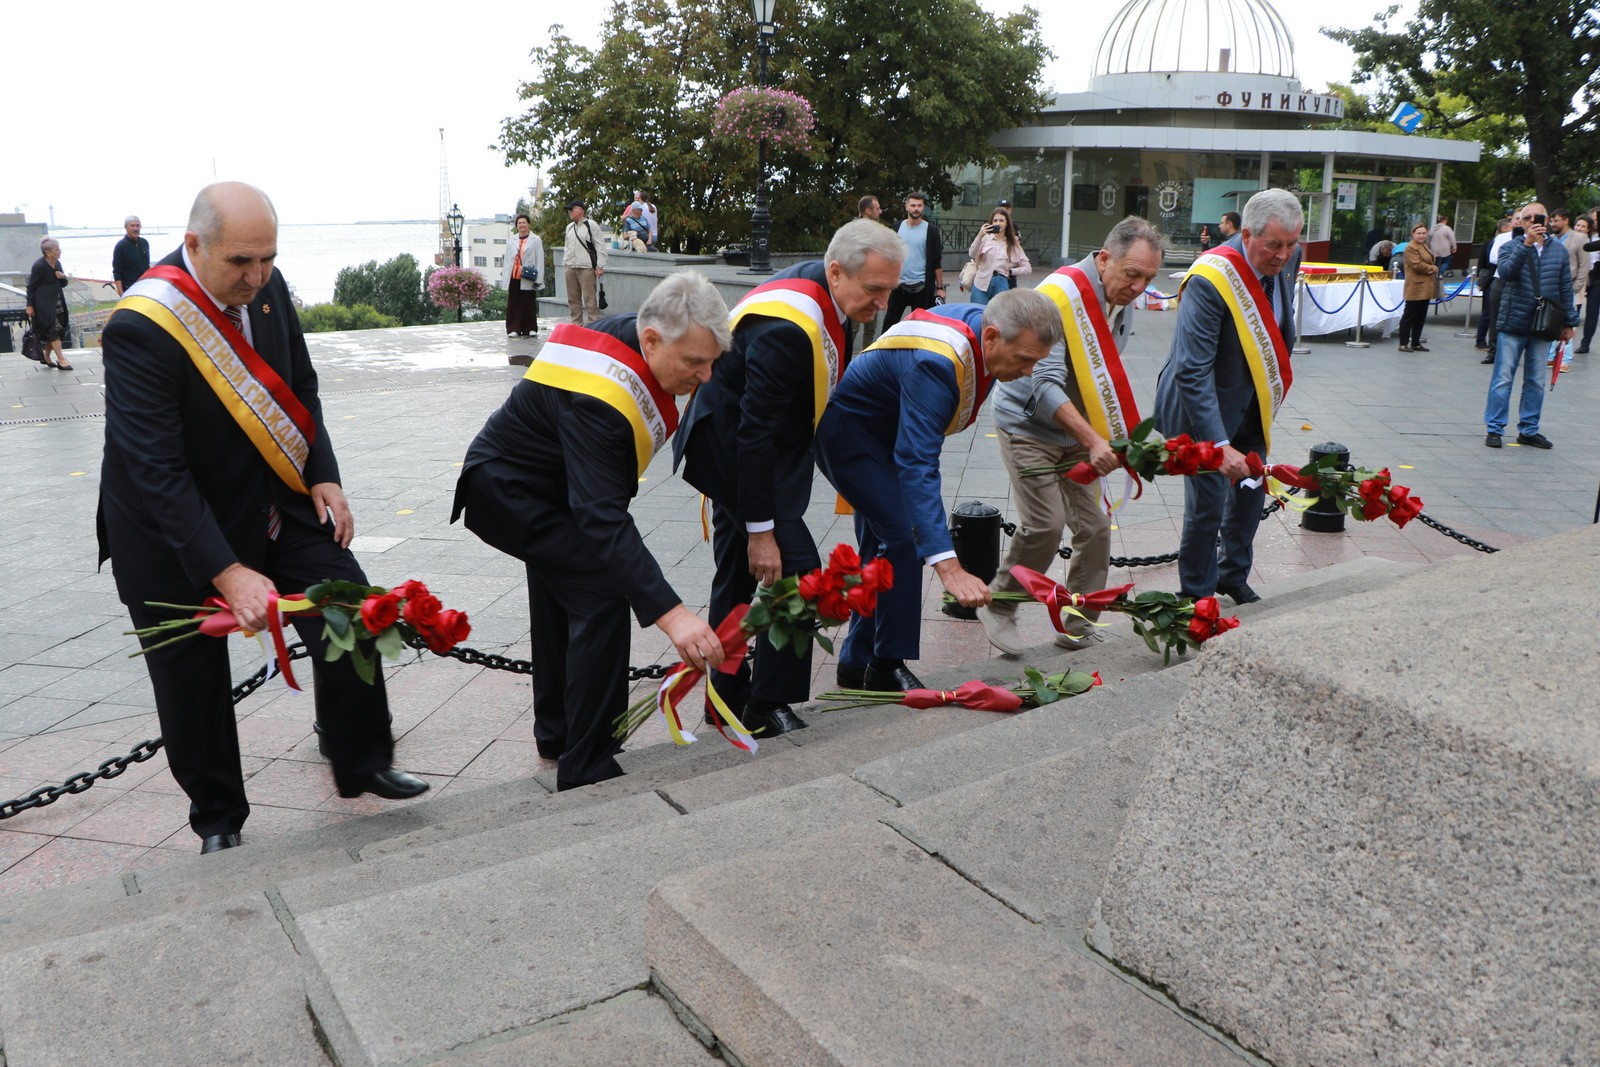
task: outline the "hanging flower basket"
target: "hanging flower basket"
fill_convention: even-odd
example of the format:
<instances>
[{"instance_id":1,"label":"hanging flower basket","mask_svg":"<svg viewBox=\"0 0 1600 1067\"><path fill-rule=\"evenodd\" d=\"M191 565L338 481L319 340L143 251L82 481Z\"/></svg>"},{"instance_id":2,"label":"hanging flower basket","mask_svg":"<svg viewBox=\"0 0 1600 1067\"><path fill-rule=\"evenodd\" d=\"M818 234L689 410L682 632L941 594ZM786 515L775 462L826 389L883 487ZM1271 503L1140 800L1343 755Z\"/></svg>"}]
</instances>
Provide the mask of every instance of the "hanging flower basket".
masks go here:
<instances>
[{"instance_id":1,"label":"hanging flower basket","mask_svg":"<svg viewBox=\"0 0 1600 1067\"><path fill-rule=\"evenodd\" d=\"M745 86L729 91L715 104L711 126L713 135L723 139L759 143L764 137L770 147L807 151L812 145L811 131L815 123L810 102L798 94L780 89Z\"/></svg>"}]
</instances>

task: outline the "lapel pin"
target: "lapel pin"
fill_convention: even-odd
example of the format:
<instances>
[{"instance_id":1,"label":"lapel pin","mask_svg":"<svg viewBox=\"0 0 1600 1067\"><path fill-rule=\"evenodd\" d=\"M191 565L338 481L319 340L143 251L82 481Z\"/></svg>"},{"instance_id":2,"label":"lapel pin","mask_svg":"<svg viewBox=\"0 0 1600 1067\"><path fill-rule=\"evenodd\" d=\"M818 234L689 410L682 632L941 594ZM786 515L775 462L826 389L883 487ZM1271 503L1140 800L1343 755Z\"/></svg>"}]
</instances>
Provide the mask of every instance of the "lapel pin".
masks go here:
<instances>
[{"instance_id":1,"label":"lapel pin","mask_svg":"<svg viewBox=\"0 0 1600 1067\"><path fill-rule=\"evenodd\" d=\"M261 307L262 314L265 315L270 314L271 309L269 304L263 303Z\"/></svg>"}]
</instances>

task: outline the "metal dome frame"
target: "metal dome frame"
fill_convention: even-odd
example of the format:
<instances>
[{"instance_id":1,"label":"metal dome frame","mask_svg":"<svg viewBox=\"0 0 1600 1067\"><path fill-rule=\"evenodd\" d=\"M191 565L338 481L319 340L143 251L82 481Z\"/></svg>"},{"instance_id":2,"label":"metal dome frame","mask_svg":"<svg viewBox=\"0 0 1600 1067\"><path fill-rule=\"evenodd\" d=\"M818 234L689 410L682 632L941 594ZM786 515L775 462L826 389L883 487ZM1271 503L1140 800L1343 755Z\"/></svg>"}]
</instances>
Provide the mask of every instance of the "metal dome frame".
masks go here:
<instances>
[{"instance_id":1,"label":"metal dome frame","mask_svg":"<svg viewBox=\"0 0 1600 1067\"><path fill-rule=\"evenodd\" d=\"M1214 72L1218 50L1225 47L1230 50L1230 73L1295 78L1295 67L1292 34L1269 0L1129 0L1112 19L1099 44L1093 69L1094 77L1127 74L1193 72ZM1203 21L1201 25L1190 25L1194 16Z\"/></svg>"}]
</instances>

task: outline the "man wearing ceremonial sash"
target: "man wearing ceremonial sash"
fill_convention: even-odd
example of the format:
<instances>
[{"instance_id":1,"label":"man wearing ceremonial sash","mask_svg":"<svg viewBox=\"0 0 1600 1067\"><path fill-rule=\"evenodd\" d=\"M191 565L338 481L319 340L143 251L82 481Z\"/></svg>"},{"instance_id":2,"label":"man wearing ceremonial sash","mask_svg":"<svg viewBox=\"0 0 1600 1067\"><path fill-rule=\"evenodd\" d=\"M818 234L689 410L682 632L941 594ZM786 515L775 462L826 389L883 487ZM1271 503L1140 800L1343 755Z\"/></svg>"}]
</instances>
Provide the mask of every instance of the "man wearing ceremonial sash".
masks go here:
<instances>
[{"instance_id":1,"label":"man wearing ceremonial sash","mask_svg":"<svg viewBox=\"0 0 1600 1067\"><path fill-rule=\"evenodd\" d=\"M1272 420L1291 382L1288 354L1294 343L1293 293L1301 255L1298 244L1304 216L1296 196L1284 190L1270 189L1256 193L1245 206L1240 233L1197 261L1184 282L1171 350L1158 379L1155 416L1158 429L1169 437L1182 433L1223 447L1222 475L1204 474L1184 478L1185 515L1178 560L1181 594L1198 598L1221 592L1241 604L1260 599L1248 584L1255 537L1265 497L1265 486L1250 483L1245 455L1253 450L1267 458Z\"/></svg>"},{"instance_id":2,"label":"man wearing ceremonial sash","mask_svg":"<svg viewBox=\"0 0 1600 1067\"><path fill-rule=\"evenodd\" d=\"M849 357L852 323L868 323L886 304L898 278L904 245L892 231L871 220L856 219L837 230L822 261L802 262L779 273L741 300L732 314L733 341L711 378L692 398L674 447L686 480L711 501L715 573L708 612L715 621L752 597L757 586L816 568L821 561L804 517L815 479L812 445L815 428ZM759 737L805 727L789 706L810 697L811 644L798 656L792 648L777 649L764 637L757 642L752 665L718 688L734 712Z\"/></svg>"},{"instance_id":3,"label":"man wearing ceremonial sash","mask_svg":"<svg viewBox=\"0 0 1600 1067\"><path fill-rule=\"evenodd\" d=\"M1026 377L1061 337L1062 317L1050 299L1034 290L1020 289L1000 293L985 305L960 304L915 311L851 363L817 430L817 461L824 474L856 512L855 531L863 560L885 557L893 567L894 587L880 593L871 618L852 614L849 632L839 651L838 683L843 687L893 691L923 688L905 662L919 657L923 564L933 567L945 588L964 606L975 607L989 603L988 585L964 569L955 557L941 493L939 464L943 438L970 427L993 382Z\"/></svg>"},{"instance_id":4,"label":"man wearing ceremonial sash","mask_svg":"<svg viewBox=\"0 0 1600 1067\"><path fill-rule=\"evenodd\" d=\"M557 761L558 788L567 789L620 776L613 723L626 707L630 604L641 626L653 624L667 634L684 663L700 670L720 662L724 653L714 631L685 607L650 554L628 508L649 462L679 424L674 398L707 381L714 363L730 341L726 305L704 277L686 271L660 282L636 315L610 316L585 327L559 325L500 410L492 414L469 448L457 489L452 522L465 510L465 525L484 541L526 563L531 623L536 746L541 757Z\"/></svg>"},{"instance_id":5,"label":"man wearing ceremonial sash","mask_svg":"<svg viewBox=\"0 0 1600 1067\"><path fill-rule=\"evenodd\" d=\"M275 267L278 219L265 193L241 183L219 183L200 191L181 247L129 288L105 328L106 434L98 519L101 561L111 558L117 589L137 628L174 617L147 601L197 605L208 596L221 595L247 630L264 631L276 591L297 592L325 578L367 582L348 547L355 531L320 408L317 381L286 283ZM223 641L200 639L169 646L146 655L171 773L191 799L190 822L206 853L235 846L248 813L232 697L228 648ZM381 672L370 685L360 680L349 656L326 664L322 619L298 615L292 620L312 654L317 719L340 796L413 797L429 787L419 778L391 769L393 742Z\"/></svg>"},{"instance_id":6,"label":"man wearing ceremonial sash","mask_svg":"<svg viewBox=\"0 0 1600 1067\"><path fill-rule=\"evenodd\" d=\"M1060 310L1064 337L1029 377L996 386L993 408L1000 449L1011 483L1018 528L990 588L992 594L1023 591L1010 572L1016 564L1047 573L1055 557L1064 526L1071 526L1072 554L1067 587L1086 594L1104 588L1108 579L1112 520L1103 505L1101 485L1083 486L1064 477L1023 477L1017 472L1026 468L1087 461L1104 477L1117 469L1117 458L1108 441L1126 437L1140 419L1120 356L1131 330L1132 304L1160 271L1165 239L1148 221L1132 215L1115 225L1101 251L1053 274L1039 287ZM991 644L1007 654L1021 654L1027 648L1015 624L1015 604L998 600L976 611ZM1093 640L1092 612L1089 619L1074 619L1055 643L1070 650L1084 647Z\"/></svg>"}]
</instances>

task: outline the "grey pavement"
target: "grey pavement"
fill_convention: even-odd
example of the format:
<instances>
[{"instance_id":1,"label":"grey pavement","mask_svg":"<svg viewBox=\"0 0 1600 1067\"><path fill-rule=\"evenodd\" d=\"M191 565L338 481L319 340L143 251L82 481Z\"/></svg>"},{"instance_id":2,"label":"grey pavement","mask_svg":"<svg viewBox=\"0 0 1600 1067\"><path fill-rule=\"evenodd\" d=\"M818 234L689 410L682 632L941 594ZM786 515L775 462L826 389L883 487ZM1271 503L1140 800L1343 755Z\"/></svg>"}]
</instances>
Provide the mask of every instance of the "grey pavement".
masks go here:
<instances>
[{"instance_id":1,"label":"grey pavement","mask_svg":"<svg viewBox=\"0 0 1600 1067\"><path fill-rule=\"evenodd\" d=\"M135 660L109 570L97 569L93 513L104 425L100 353L73 351L74 372L47 371L14 355L0 362L0 467L4 480L0 550L0 797L13 797L95 765L158 733L144 668ZM529 627L522 567L447 522L454 481L470 438L523 371L510 361L532 355L538 342L507 340L499 323L313 336L325 411L357 522L357 550L372 580L385 586L416 576L473 619L473 648L526 657ZM1428 354L1400 355L1390 340L1360 350L1323 338L1295 360L1295 384L1277 424L1275 460L1302 461L1310 446L1331 439L1348 444L1358 464L1391 467L1440 521L1500 547L1588 524L1600 478L1600 428L1593 417L1600 381L1587 355L1547 398L1543 428L1556 450L1483 448L1482 410L1488 373L1455 316L1429 319ZM84 793L0 823L0 897L127 870L148 870L194 853L184 799L158 757ZM421 802L550 770L534 751L527 679L431 658L391 667L398 765L428 777L435 787ZM240 705L240 729L253 812L245 834L256 842L394 807L384 801L339 799L315 750L309 701L273 684ZM1375 557L1413 565L1472 554L1472 550L1421 525L1360 524L1341 534L1309 534L1281 511L1261 526L1255 579L1271 587L1335 563ZM692 610L704 611L712 566L696 496L659 456L645 475L633 513L669 579ZM943 461L947 504L979 498L1010 514L1008 485L986 412L973 431L948 440ZM1181 522L1181 485L1160 479L1119 513L1114 555L1142 556L1174 550ZM979 627L938 614L938 585L924 574L924 663L950 665L988 658ZM1140 403L1149 406L1175 314L1141 314L1126 362ZM810 521L822 546L852 539L849 521L832 513L833 491L818 476ZM666 638L652 628L636 631L630 663L644 665L672 659ZM1114 570L1111 581L1175 589L1175 567ZM231 646L240 676L261 660L254 645L236 639ZM1025 618L1025 633L1045 641L1046 623L1040 613ZM663 740L653 723L634 740L639 747ZM818 654L817 677L831 680L832 660Z\"/></svg>"}]
</instances>

